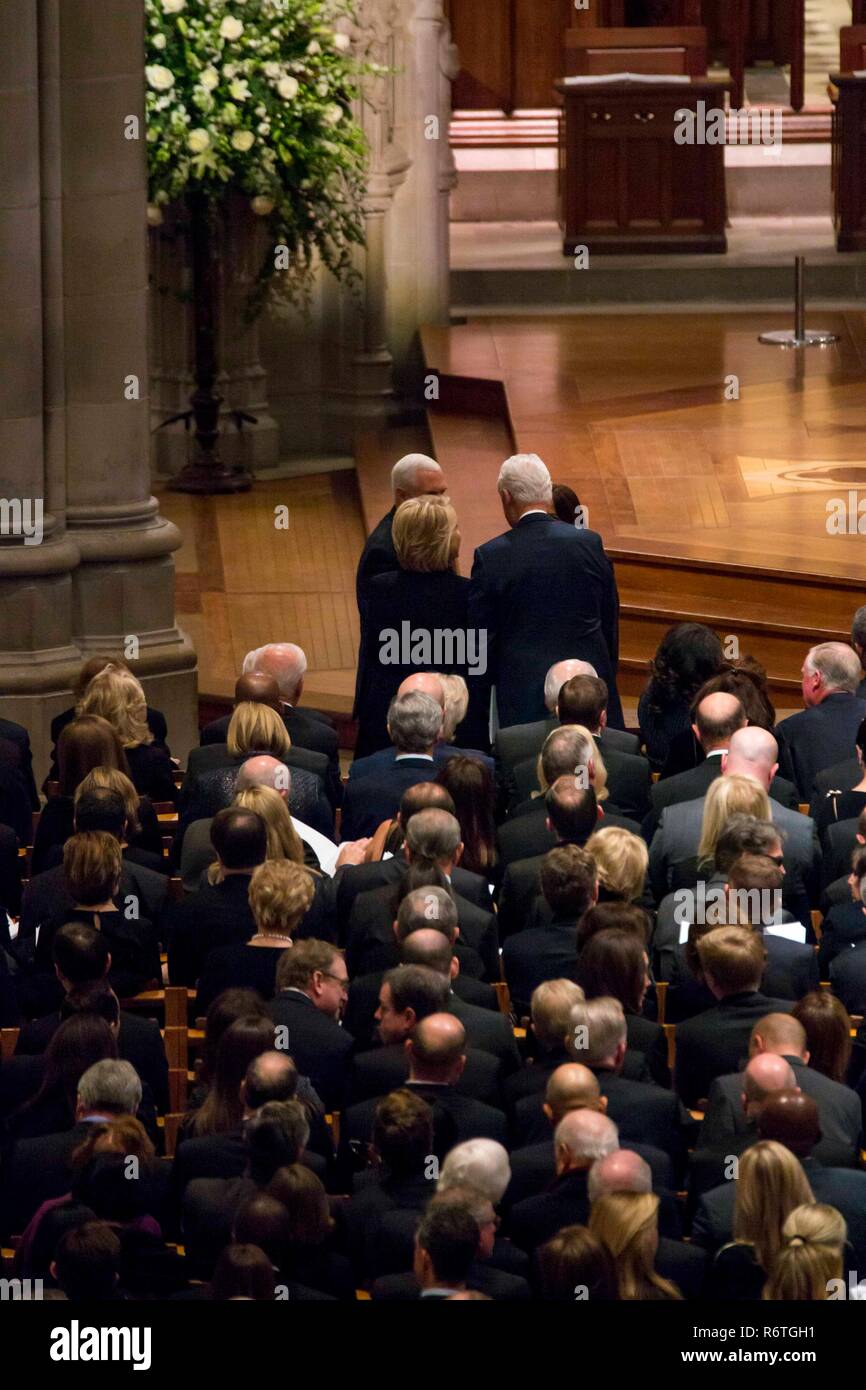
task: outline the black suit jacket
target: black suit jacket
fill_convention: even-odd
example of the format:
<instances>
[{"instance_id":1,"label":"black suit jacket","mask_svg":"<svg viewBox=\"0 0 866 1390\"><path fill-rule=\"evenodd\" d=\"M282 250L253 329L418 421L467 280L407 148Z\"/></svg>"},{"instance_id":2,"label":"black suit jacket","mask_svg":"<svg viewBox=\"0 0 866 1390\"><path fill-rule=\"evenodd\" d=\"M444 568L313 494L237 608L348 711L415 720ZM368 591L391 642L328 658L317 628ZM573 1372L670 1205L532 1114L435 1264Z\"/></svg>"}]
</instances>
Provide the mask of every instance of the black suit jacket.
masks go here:
<instances>
[{"instance_id":1,"label":"black suit jacket","mask_svg":"<svg viewBox=\"0 0 866 1390\"><path fill-rule=\"evenodd\" d=\"M299 1072L308 1076L329 1111L342 1109L345 1103L355 1042L353 1036L333 1019L319 1010L307 996L297 990L281 991L269 1003L268 1010L275 1023L288 1028L288 1050L295 1061Z\"/></svg>"},{"instance_id":2,"label":"black suit jacket","mask_svg":"<svg viewBox=\"0 0 866 1390\"><path fill-rule=\"evenodd\" d=\"M372 835L381 823L396 816L403 793L410 787L423 782L436 780L440 767L434 760L412 755L401 758L390 767L353 780L351 772L344 793L341 832L342 840L353 840Z\"/></svg>"},{"instance_id":3,"label":"black suit jacket","mask_svg":"<svg viewBox=\"0 0 866 1390\"><path fill-rule=\"evenodd\" d=\"M543 682L547 670L557 661L575 656L589 661L609 686L608 719L613 727L623 727L622 711L616 684L618 653L618 595L613 568L596 533L570 526L544 513L525 515L514 527L475 551L470 590L469 625L487 631L489 669L485 681L496 686L499 723L506 726L544 718Z\"/></svg>"},{"instance_id":4,"label":"black suit jacket","mask_svg":"<svg viewBox=\"0 0 866 1390\"><path fill-rule=\"evenodd\" d=\"M521 1277L496 1268L487 1261L474 1261L466 1276L466 1289L482 1292L495 1301L527 1301L531 1296L528 1282ZM421 1301L421 1292L413 1273L407 1272L384 1275L374 1281L371 1291L373 1301Z\"/></svg>"},{"instance_id":5,"label":"black suit jacket","mask_svg":"<svg viewBox=\"0 0 866 1390\"><path fill-rule=\"evenodd\" d=\"M361 864L340 866L334 878L337 916L342 935L347 930L354 901L359 894L398 883L408 872L408 863L401 851L389 858ZM456 866L452 871L451 880L455 892L485 912L490 911L491 899L487 881L480 875Z\"/></svg>"},{"instance_id":6,"label":"black suit jacket","mask_svg":"<svg viewBox=\"0 0 866 1390\"><path fill-rule=\"evenodd\" d=\"M588 1169L577 1169L554 1178L545 1192L524 1198L510 1210L507 1225L508 1232L514 1243L528 1252L532 1252L549 1240L564 1227L576 1224L585 1225L588 1221L590 1207L588 1193Z\"/></svg>"},{"instance_id":7,"label":"black suit jacket","mask_svg":"<svg viewBox=\"0 0 866 1390\"><path fill-rule=\"evenodd\" d=\"M844 792L853 788L862 779L862 769L856 756L846 758L818 772L815 777L811 791L810 802L810 816L815 817L829 792L834 791ZM858 692L862 697L862 692Z\"/></svg>"},{"instance_id":8,"label":"black suit jacket","mask_svg":"<svg viewBox=\"0 0 866 1390\"><path fill-rule=\"evenodd\" d=\"M3 1181L0 1185L0 1235L7 1241L9 1236L22 1233L31 1218L42 1203L53 1197L58 1197L69 1191L70 1183L69 1159L73 1150L87 1135L90 1127L88 1121L81 1121L69 1129L59 1133L37 1138L20 1140L13 1145L5 1157L3 1167Z\"/></svg>"},{"instance_id":9,"label":"black suit jacket","mask_svg":"<svg viewBox=\"0 0 866 1390\"><path fill-rule=\"evenodd\" d=\"M349 1086L350 1099L354 1102L382 1096L406 1084L409 1071L407 1054L402 1044L396 1043L378 1047L356 1055L353 1062ZM465 1050L466 1062L463 1073L454 1090L462 1096L470 1097L498 1108L501 1103L502 1064L499 1057L469 1045Z\"/></svg>"},{"instance_id":10,"label":"black suit jacket","mask_svg":"<svg viewBox=\"0 0 866 1390\"><path fill-rule=\"evenodd\" d=\"M405 1081L401 1083L430 1104L434 1112L434 1149L439 1160L456 1144L472 1138L491 1138L504 1145L507 1141L506 1122L502 1111L450 1086L433 1086ZM381 1095L351 1105L345 1113L341 1127L341 1148L345 1151L352 1144L368 1144L372 1136L375 1111Z\"/></svg>"},{"instance_id":11,"label":"black suit jacket","mask_svg":"<svg viewBox=\"0 0 866 1390\"><path fill-rule=\"evenodd\" d=\"M659 825L662 812L667 806L704 797L712 782L722 774L722 756L714 752L697 766L670 777L665 778L652 785L650 795L651 807L643 825L643 831L648 842ZM799 809L799 797L796 788L791 781L777 775L771 784L768 795L782 805L795 811Z\"/></svg>"},{"instance_id":12,"label":"black suit jacket","mask_svg":"<svg viewBox=\"0 0 866 1390\"><path fill-rule=\"evenodd\" d=\"M505 974L512 1000L520 1012L526 1012L536 987L546 981L563 978L575 980L577 959L577 924L573 921L555 921L545 926L520 930L508 937L503 946L502 959Z\"/></svg>"},{"instance_id":13,"label":"black suit jacket","mask_svg":"<svg viewBox=\"0 0 866 1390\"><path fill-rule=\"evenodd\" d=\"M509 1209L526 1198L538 1195L550 1188L555 1180L555 1152L552 1134L548 1139L513 1151L510 1155L511 1179L503 1199L504 1208ZM654 1191L672 1193L675 1186L674 1168L669 1155L656 1148L630 1141L628 1147L644 1158L652 1170Z\"/></svg>"},{"instance_id":14,"label":"black suit jacket","mask_svg":"<svg viewBox=\"0 0 866 1390\"><path fill-rule=\"evenodd\" d=\"M21 772L30 800L32 810L38 810L40 804L32 768L32 753L29 733L25 727L10 720L0 719L0 738L16 745L19 751Z\"/></svg>"},{"instance_id":15,"label":"black suit jacket","mask_svg":"<svg viewBox=\"0 0 866 1390\"><path fill-rule=\"evenodd\" d=\"M676 1041L675 1087L683 1102L690 1107L696 1107L699 1101L707 1097L714 1078L739 1070L739 1062L748 1055L749 1038L754 1024L769 1013L778 1012L791 1013L791 1001L770 998L758 992L744 992L724 999L708 1011L677 1025Z\"/></svg>"},{"instance_id":16,"label":"black suit jacket","mask_svg":"<svg viewBox=\"0 0 866 1390\"><path fill-rule=\"evenodd\" d=\"M386 970L399 963L397 945L393 930L396 913L393 909L393 890L388 887L361 894L355 899L350 916L346 955L350 977L378 970ZM455 893L459 930L456 953L461 962L461 969L476 974L477 969L469 951L480 961L484 977L489 980L499 980L499 944L495 916L476 907Z\"/></svg>"},{"instance_id":17,"label":"black suit jacket","mask_svg":"<svg viewBox=\"0 0 866 1390\"><path fill-rule=\"evenodd\" d=\"M172 903L166 913L165 927L170 981L174 984L194 987L208 952L218 947L246 943L255 932L255 926L247 897L251 875L231 874L221 883L213 885L207 884L178 903Z\"/></svg>"},{"instance_id":18,"label":"black suit jacket","mask_svg":"<svg viewBox=\"0 0 866 1390\"><path fill-rule=\"evenodd\" d=\"M537 757L548 734L560 725L556 717L550 716L545 719L499 729L494 740L495 757L505 773L526 760ZM614 750L633 755L640 754L640 741L638 736L619 729L606 728L594 735L606 762L610 752Z\"/></svg>"},{"instance_id":19,"label":"black suit jacket","mask_svg":"<svg viewBox=\"0 0 866 1390\"><path fill-rule=\"evenodd\" d=\"M130 1062L142 1080L149 1085L160 1113L164 1113L168 1108L168 1071L166 1055L159 1027L156 1021L121 1009L118 1039L118 1050L121 1058ZM15 1055L42 1055L61 1023L60 1012L56 1011L25 1024L22 1028L17 1041Z\"/></svg>"},{"instance_id":20,"label":"black suit jacket","mask_svg":"<svg viewBox=\"0 0 866 1390\"><path fill-rule=\"evenodd\" d=\"M364 1050L375 1045L376 1039L375 1014L384 970L378 970L355 978L351 981L348 1001L343 1017L344 1025L355 1039L359 1049ZM452 990L460 999L485 1011L498 1013L498 1002L491 986L473 977L460 973L452 981Z\"/></svg>"},{"instance_id":21,"label":"black suit jacket","mask_svg":"<svg viewBox=\"0 0 866 1390\"><path fill-rule=\"evenodd\" d=\"M861 1113L859 1101L853 1090L825 1076L806 1064L798 1056L790 1055L786 1059L794 1071L797 1085L804 1093L812 1097L818 1105L822 1136L814 1155L827 1166L850 1166L857 1161L861 1144ZM699 1134L699 1148L721 1150L734 1138L749 1132L750 1127L742 1108L741 1098L743 1083L742 1073L738 1072L716 1078L710 1087L709 1102Z\"/></svg>"},{"instance_id":22,"label":"black suit jacket","mask_svg":"<svg viewBox=\"0 0 866 1390\"><path fill-rule=\"evenodd\" d=\"M399 569L392 536L392 524L396 505L380 521L367 538L360 558L356 575L356 598L362 634L364 629L371 584L377 575ZM364 645L362 641L359 651L353 718L358 718L366 690L367 673L363 665Z\"/></svg>"},{"instance_id":23,"label":"black suit jacket","mask_svg":"<svg viewBox=\"0 0 866 1390\"><path fill-rule=\"evenodd\" d=\"M497 842L500 866L503 870L516 861L544 854L558 843L556 835L548 829L546 822L546 810L544 798L537 798L517 808L513 817L497 830ZM641 828L638 823L620 815L617 808L612 807L605 810L594 828L601 829L607 826L619 826L637 835L641 835Z\"/></svg>"},{"instance_id":24,"label":"black suit jacket","mask_svg":"<svg viewBox=\"0 0 866 1390\"><path fill-rule=\"evenodd\" d=\"M375 1255L377 1240L384 1218L396 1211L408 1212L414 1225L430 1198L432 1188L436 1185L422 1173L408 1177L395 1177L382 1170L372 1170L367 1173L359 1175L352 1198L338 1207L337 1217L343 1233L345 1248L359 1283L372 1278L376 1272Z\"/></svg>"},{"instance_id":25,"label":"black suit jacket","mask_svg":"<svg viewBox=\"0 0 866 1390\"><path fill-rule=\"evenodd\" d=\"M602 745L602 739L597 739L607 773L607 785L611 800L625 816L640 823L649 810L651 782L651 768L647 759L623 751L614 745ZM513 768L511 775L512 806L516 806L539 791L537 757L524 759Z\"/></svg>"},{"instance_id":26,"label":"black suit jacket","mask_svg":"<svg viewBox=\"0 0 866 1390\"><path fill-rule=\"evenodd\" d=\"M783 720L775 730L779 748L780 771L796 785L801 802L809 801L817 774L849 757L854 744L858 727L866 713L866 701L848 692L836 692L826 697L819 705L807 708Z\"/></svg>"}]
</instances>

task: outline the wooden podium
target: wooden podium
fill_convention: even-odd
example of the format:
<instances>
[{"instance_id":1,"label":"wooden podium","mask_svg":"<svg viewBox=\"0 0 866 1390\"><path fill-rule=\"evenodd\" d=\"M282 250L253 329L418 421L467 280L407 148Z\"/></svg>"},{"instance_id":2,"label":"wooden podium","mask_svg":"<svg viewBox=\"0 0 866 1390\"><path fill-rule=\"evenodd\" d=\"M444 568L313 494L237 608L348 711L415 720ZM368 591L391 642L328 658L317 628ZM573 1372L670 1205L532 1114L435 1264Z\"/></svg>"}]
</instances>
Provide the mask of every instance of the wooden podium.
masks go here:
<instances>
[{"instance_id":1,"label":"wooden podium","mask_svg":"<svg viewBox=\"0 0 866 1390\"><path fill-rule=\"evenodd\" d=\"M682 110L694 111L699 122L699 102L708 111L723 107L727 85L707 79L693 79L689 82L622 80L575 85L556 83L562 102L560 133L560 188L564 254L573 255L578 246L587 246L590 254L671 253L719 253L727 250L724 145L675 143L676 113Z\"/></svg>"},{"instance_id":2,"label":"wooden podium","mask_svg":"<svg viewBox=\"0 0 866 1390\"><path fill-rule=\"evenodd\" d=\"M838 251L866 251L866 78L856 77L850 73L831 73L831 80L838 92L833 118L833 152L834 218Z\"/></svg>"}]
</instances>

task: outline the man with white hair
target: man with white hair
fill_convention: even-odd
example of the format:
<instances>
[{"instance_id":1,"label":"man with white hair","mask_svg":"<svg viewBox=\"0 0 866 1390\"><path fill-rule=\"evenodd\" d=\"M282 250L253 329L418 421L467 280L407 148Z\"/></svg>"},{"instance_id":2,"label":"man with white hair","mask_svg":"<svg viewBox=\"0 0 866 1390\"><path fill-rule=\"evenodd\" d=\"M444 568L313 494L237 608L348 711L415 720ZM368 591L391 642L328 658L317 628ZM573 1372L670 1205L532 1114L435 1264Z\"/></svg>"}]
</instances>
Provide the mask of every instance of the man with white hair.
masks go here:
<instances>
[{"instance_id":1,"label":"man with white hair","mask_svg":"<svg viewBox=\"0 0 866 1390\"><path fill-rule=\"evenodd\" d=\"M531 1252L566 1226L586 1223L589 1211L588 1176L593 1163L619 1148L619 1136L616 1124L598 1109L580 1108L566 1113L554 1130L555 1176L547 1191L520 1201L511 1210L508 1227L512 1242Z\"/></svg>"},{"instance_id":2,"label":"man with white hair","mask_svg":"<svg viewBox=\"0 0 866 1390\"><path fill-rule=\"evenodd\" d=\"M489 1138L477 1138L465 1141L451 1149L445 1158L437 1185L437 1192L443 1192L454 1186L467 1184L481 1192L495 1206L500 1203L511 1178L508 1152L504 1146Z\"/></svg>"},{"instance_id":3,"label":"man with white hair","mask_svg":"<svg viewBox=\"0 0 866 1390\"><path fill-rule=\"evenodd\" d=\"M857 694L862 674L860 659L854 649L845 643L829 642L812 647L803 662L801 684L804 709L782 721L776 727L779 749L779 760L782 773L796 784L802 802L811 799L816 776L826 769L851 757L859 726L866 714L866 701Z\"/></svg>"},{"instance_id":4,"label":"man with white hair","mask_svg":"<svg viewBox=\"0 0 866 1390\"><path fill-rule=\"evenodd\" d=\"M569 653L591 664L609 687L608 722L612 727L623 728L622 710L615 683L618 652L618 596L614 574L598 533L570 526L551 515L552 487L549 472L537 455L518 455L503 463L497 484L509 531L476 550L470 588L469 619L471 627L488 632L488 682L495 687L498 723L502 728L545 718L542 684L545 672Z\"/></svg>"},{"instance_id":5,"label":"man with white hair","mask_svg":"<svg viewBox=\"0 0 866 1390\"><path fill-rule=\"evenodd\" d=\"M345 789L342 819L342 837L349 840L374 834L379 825L396 814L403 794L411 785L436 778L439 768L434 758L434 751L441 734L444 709L428 694L412 690L392 700L388 713L388 730L395 754L389 764L360 777L351 775Z\"/></svg>"},{"instance_id":6,"label":"man with white hair","mask_svg":"<svg viewBox=\"0 0 866 1390\"><path fill-rule=\"evenodd\" d=\"M361 626L362 638L359 651L353 718L358 718L365 689L365 674L362 657L364 650L363 632L371 583L378 575L399 569L392 536L392 525L396 509L404 501L426 495L447 496L447 486L443 471L435 460L426 455L414 453L404 456L393 466L391 475L392 507L368 536L359 561L356 577L356 596Z\"/></svg>"}]
</instances>

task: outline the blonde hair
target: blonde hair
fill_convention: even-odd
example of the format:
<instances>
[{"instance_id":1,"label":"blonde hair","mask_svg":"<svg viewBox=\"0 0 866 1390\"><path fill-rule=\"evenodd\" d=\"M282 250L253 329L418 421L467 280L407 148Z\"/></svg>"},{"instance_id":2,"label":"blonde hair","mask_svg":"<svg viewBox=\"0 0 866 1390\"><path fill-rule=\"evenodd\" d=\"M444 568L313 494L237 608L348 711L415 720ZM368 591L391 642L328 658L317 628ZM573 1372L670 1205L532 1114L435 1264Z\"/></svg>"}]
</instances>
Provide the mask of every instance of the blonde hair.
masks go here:
<instances>
[{"instance_id":1,"label":"blonde hair","mask_svg":"<svg viewBox=\"0 0 866 1390\"><path fill-rule=\"evenodd\" d=\"M653 1193L616 1192L600 1196L592 1205L589 1229L606 1246L614 1260L620 1300L633 1301L655 1297L679 1301L683 1295L674 1283L661 1277L655 1270L654 1263L657 1250L659 1197Z\"/></svg>"},{"instance_id":2,"label":"blonde hair","mask_svg":"<svg viewBox=\"0 0 866 1390\"><path fill-rule=\"evenodd\" d=\"M78 708L80 715L96 715L105 719L115 730L124 748L153 743L153 735L148 726L146 714L147 706L143 688L135 676L128 670L109 664L89 681Z\"/></svg>"},{"instance_id":3,"label":"blonde hair","mask_svg":"<svg viewBox=\"0 0 866 1390\"><path fill-rule=\"evenodd\" d=\"M231 718L227 735L227 746L229 754L234 757L254 752L268 753L277 758L284 757L291 749L291 740L281 717L268 705L258 702L244 701L236 706Z\"/></svg>"},{"instance_id":4,"label":"blonde hair","mask_svg":"<svg viewBox=\"0 0 866 1390\"><path fill-rule=\"evenodd\" d=\"M443 673L435 673L442 684L445 705L441 738L445 742L450 744L458 727L466 717L469 703L469 693L465 679L459 675Z\"/></svg>"},{"instance_id":5,"label":"blonde hair","mask_svg":"<svg viewBox=\"0 0 866 1390\"><path fill-rule=\"evenodd\" d=\"M260 933L292 936L312 903L315 889L313 876L308 869L287 859L266 860L254 870L249 886L248 900L257 929Z\"/></svg>"},{"instance_id":6,"label":"blonde hair","mask_svg":"<svg viewBox=\"0 0 866 1390\"><path fill-rule=\"evenodd\" d=\"M796 1207L788 1216L782 1229L782 1243L762 1294L763 1300L806 1301L822 1301L827 1300L830 1280L842 1280L844 1271L844 1249L847 1239L847 1224L837 1208L824 1204L812 1203Z\"/></svg>"},{"instance_id":7,"label":"blonde hair","mask_svg":"<svg viewBox=\"0 0 866 1390\"><path fill-rule=\"evenodd\" d=\"M402 502L396 510L392 525L392 536L398 563L402 569L417 572L440 572L456 569L459 544L457 537L458 520L454 508L442 498L425 495Z\"/></svg>"},{"instance_id":8,"label":"blonde hair","mask_svg":"<svg viewBox=\"0 0 866 1390\"><path fill-rule=\"evenodd\" d=\"M297 864L303 864L304 858L303 844L296 831L286 802L279 792L268 786L256 785L236 793L233 804L257 813L265 823L267 834L267 860L288 860Z\"/></svg>"},{"instance_id":9,"label":"blonde hair","mask_svg":"<svg viewBox=\"0 0 866 1390\"><path fill-rule=\"evenodd\" d=\"M775 1141L760 1141L750 1147L740 1156L734 1208L733 1235L735 1243L752 1245L758 1263L766 1272L771 1269L781 1246L783 1227L794 1209L814 1202L814 1196L801 1164L785 1146Z\"/></svg>"},{"instance_id":10,"label":"blonde hair","mask_svg":"<svg viewBox=\"0 0 866 1390\"><path fill-rule=\"evenodd\" d=\"M131 779L124 773L116 769L103 765L94 768L80 782L74 794L74 804L77 808L80 797L98 789L106 789L120 796L124 804L124 810L128 836L134 836L141 833L141 826L139 817L140 805L140 797Z\"/></svg>"},{"instance_id":11,"label":"blonde hair","mask_svg":"<svg viewBox=\"0 0 866 1390\"><path fill-rule=\"evenodd\" d=\"M587 727L576 724L567 724L553 730L548 735L538 756L536 767L537 777L542 793L546 793L560 776L577 775L579 767L592 761L594 768L594 778L592 785L599 804L608 797L606 766L593 734ZM552 775L548 777L545 768L545 762ZM570 756L565 758L566 748Z\"/></svg>"},{"instance_id":12,"label":"blonde hair","mask_svg":"<svg viewBox=\"0 0 866 1390\"><path fill-rule=\"evenodd\" d=\"M649 856L646 841L620 826L607 826L593 833L586 843L585 848L595 861L600 885L625 902L635 902L643 896Z\"/></svg>"},{"instance_id":13,"label":"blonde hair","mask_svg":"<svg viewBox=\"0 0 866 1390\"><path fill-rule=\"evenodd\" d=\"M567 1034L571 1031L570 1023L572 1007L585 999L584 990L573 981L565 978L546 981L536 987L531 996L530 1008L533 1031L540 1045L548 1051L563 1045Z\"/></svg>"},{"instance_id":14,"label":"blonde hair","mask_svg":"<svg viewBox=\"0 0 866 1390\"><path fill-rule=\"evenodd\" d=\"M771 821L771 815L768 794L762 786L751 778L740 774L719 777L712 782L706 794L698 853L698 861L714 860L717 842L727 823L733 815L741 813L763 821Z\"/></svg>"}]
</instances>

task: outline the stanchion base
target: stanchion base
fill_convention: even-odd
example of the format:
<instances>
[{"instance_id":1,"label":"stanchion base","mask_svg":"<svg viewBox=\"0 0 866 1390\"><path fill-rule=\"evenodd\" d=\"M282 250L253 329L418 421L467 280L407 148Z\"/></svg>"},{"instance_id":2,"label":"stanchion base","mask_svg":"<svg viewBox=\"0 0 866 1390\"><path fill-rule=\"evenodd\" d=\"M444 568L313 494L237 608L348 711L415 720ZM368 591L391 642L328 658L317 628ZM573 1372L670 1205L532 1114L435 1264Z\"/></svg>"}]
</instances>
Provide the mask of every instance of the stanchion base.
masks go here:
<instances>
[{"instance_id":1,"label":"stanchion base","mask_svg":"<svg viewBox=\"0 0 866 1390\"><path fill-rule=\"evenodd\" d=\"M758 340L761 344L786 348L801 348L815 346L825 346L839 341L838 335L828 331L818 330L806 330L801 338L792 330L781 330L764 333L758 336Z\"/></svg>"}]
</instances>

